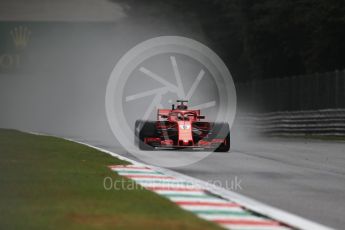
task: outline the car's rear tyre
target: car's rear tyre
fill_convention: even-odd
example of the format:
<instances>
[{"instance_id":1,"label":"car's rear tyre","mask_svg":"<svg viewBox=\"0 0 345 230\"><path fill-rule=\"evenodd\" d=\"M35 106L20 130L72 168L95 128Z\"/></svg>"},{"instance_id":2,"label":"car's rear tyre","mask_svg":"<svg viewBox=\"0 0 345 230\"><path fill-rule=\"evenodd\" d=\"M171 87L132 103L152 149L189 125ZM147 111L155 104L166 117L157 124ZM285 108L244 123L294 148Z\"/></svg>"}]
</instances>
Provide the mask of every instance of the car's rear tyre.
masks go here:
<instances>
[{"instance_id":1,"label":"car's rear tyre","mask_svg":"<svg viewBox=\"0 0 345 230\"><path fill-rule=\"evenodd\" d=\"M214 123L210 135L210 139L219 138L224 138L225 141L219 145L215 150L214 148L214 152L228 152L230 149L230 128L228 123Z\"/></svg>"},{"instance_id":2,"label":"car's rear tyre","mask_svg":"<svg viewBox=\"0 0 345 230\"><path fill-rule=\"evenodd\" d=\"M228 134L225 139L225 143L223 143L215 149L215 152L228 152L230 149L230 134Z\"/></svg>"},{"instance_id":3,"label":"car's rear tyre","mask_svg":"<svg viewBox=\"0 0 345 230\"><path fill-rule=\"evenodd\" d=\"M153 150L154 148L154 146L146 144L145 142L145 138L150 137L157 137L156 130L156 122L152 121L149 121L137 120L135 124L135 137L136 143L138 146L140 150Z\"/></svg>"}]
</instances>

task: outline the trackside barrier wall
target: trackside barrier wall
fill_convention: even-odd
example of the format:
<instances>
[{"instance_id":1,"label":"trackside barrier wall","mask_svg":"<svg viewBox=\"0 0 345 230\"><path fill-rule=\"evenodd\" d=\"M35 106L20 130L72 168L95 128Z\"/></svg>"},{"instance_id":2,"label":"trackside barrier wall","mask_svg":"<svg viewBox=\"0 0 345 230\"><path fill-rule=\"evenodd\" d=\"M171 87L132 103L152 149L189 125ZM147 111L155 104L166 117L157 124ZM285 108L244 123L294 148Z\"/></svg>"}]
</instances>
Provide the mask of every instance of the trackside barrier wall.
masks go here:
<instances>
[{"instance_id":1,"label":"trackside barrier wall","mask_svg":"<svg viewBox=\"0 0 345 230\"><path fill-rule=\"evenodd\" d=\"M247 113L239 115L239 119L240 123L243 127L243 129L256 134L277 135L319 135L345 136L345 109L324 109L322 110L312 110L288 112L253 113Z\"/></svg>"}]
</instances>

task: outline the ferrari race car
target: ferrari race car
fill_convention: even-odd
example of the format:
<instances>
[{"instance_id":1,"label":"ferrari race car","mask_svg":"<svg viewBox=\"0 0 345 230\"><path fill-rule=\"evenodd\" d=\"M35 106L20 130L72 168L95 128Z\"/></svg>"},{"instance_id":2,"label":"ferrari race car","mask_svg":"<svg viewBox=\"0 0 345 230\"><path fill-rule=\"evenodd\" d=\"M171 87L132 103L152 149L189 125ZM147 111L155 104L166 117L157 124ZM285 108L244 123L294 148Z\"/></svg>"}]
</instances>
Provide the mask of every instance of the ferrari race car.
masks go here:
<instances>
[{"instance_id":1,"label":"ferrari race car","mask_svg":"<svg viewBox=\"0 0 345 230\"><path fill-rule=\"evenodd\" d=\"M135 139L139 149L144 150L169 149L198 150L208 150L220 152L228 152L230 148L230 129L228 123L205 122L201 120L206 118L200 114L200 110L188 110L187 101L185 100L177 100L178 105L175 107L174 103L171 109L157 109L157 121L149 121L137 120L135 124Z\"/></svg>"}]
</instances>

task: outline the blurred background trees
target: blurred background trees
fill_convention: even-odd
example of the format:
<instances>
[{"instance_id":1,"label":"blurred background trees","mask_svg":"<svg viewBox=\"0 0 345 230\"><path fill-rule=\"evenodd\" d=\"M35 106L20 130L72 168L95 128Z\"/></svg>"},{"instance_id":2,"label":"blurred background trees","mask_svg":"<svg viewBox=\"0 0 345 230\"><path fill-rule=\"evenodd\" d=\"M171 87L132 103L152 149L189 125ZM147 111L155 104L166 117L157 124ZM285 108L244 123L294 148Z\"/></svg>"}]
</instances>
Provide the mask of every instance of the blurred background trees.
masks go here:
<instances>
[{"instance_id":1,"label":"blurred background trees","mask_svg":"<svg viewBox=\"0 0 345 230\"><path fill-rule=\"evenodd\" d=\"M345 0L296 0L288 1L266 0L186 0L182 1L172 0L150 0L146 1L134 0L114 0L128 5L128 14L133 14L138 7L145 7L145 12L154 17L175 17L180 19L184 17L187 24L190 17L194 17L198 20L210 46L222 57L231 70L236 81L241 82L257 79L278 78L288 76L340 70L345 68Z\"/></svg>"}]
</instances>

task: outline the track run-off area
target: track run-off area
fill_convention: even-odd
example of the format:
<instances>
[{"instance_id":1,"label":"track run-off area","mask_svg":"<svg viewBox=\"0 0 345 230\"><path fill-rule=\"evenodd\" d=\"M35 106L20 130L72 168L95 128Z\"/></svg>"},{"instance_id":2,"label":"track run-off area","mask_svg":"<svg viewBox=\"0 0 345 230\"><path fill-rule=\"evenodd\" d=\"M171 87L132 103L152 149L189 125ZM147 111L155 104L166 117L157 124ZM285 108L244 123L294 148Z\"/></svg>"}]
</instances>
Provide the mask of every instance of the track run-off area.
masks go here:
<instances>
[{"instance_id":1,"label":"track run-off area","mask_svg":"<svg viewBox=\"0 0 345 230\"><path fill-rule=\"evenodd\" d=\"M299 223L301 217L300 229L321 229L325 226L336 229L342 229L345 224L343 217L345 206L345 195L344 191L345 177L345 170L342 166L345 162L345 143L341 142L294 138L285 139L281 138L251 139L242 140L235 137L230 153L214 153L202 160L194 164L178 168L164 169L170 173L184 176L200 181L207 185L214 185L219 188L216 192L220 191L229 196L235 196L235 201L239 196L240 200L244 197L248 204L254 199L253 207L263 208L265 214L269 213L284 218L286 213L293 214L292 219ZM129 159L139 161L118 145L111 145L90 140L73 139L114 153ZM302 225L306 223L316 224L311 226ZM234 186L234 181L238 182L239 186ZM278 226L286 229L289 226ZM181 154L188 154L188 152L181 152ZM153 171L158 168L152 166ZM265 209L266 205L270 208Z\"/></svg>"}]
</instances>

